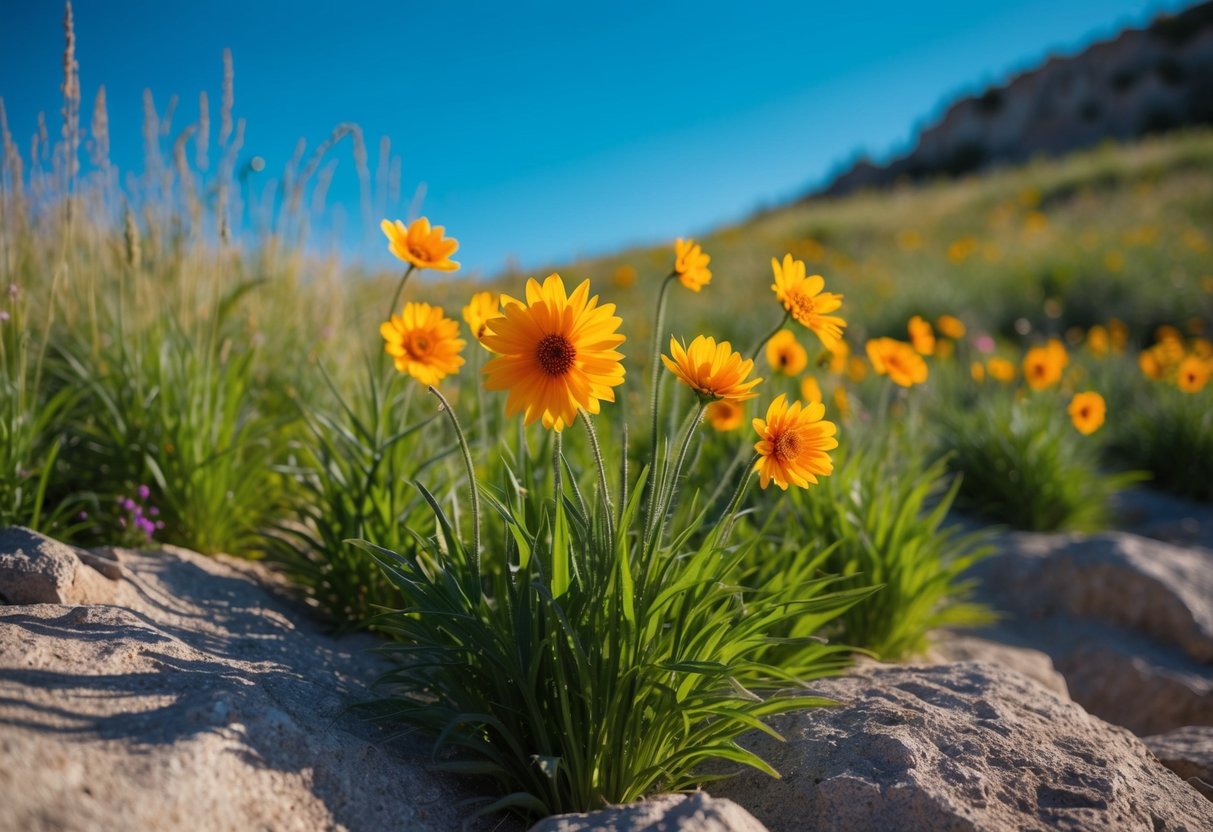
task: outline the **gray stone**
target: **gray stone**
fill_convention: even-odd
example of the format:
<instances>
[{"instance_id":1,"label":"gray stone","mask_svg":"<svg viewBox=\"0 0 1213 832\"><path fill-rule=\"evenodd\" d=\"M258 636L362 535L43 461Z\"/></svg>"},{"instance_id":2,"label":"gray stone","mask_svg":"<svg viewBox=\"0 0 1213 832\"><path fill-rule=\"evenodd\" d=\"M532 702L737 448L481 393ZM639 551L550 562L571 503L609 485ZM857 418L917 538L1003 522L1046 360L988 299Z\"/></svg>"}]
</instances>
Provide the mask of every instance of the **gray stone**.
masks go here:
<instances>
[{"instance_id":1,"label":"gray stone","mask_svg":"<svg viewBox=\"0 0 1213 832\"><path fill-rule=\"evenodd\" d=\"M1159 760L1164 765L1185 780L1209 799L1213 801L1213 727L1201 726L1190 726L1163 734L1143 738L1143 742Z\"/></svg>"},{"instance_id":2,"label":"gray stone","mask_svg":"<svg viewBox=\"0 0 1213 832\"><path fill-rule=\"evenodd\" d=\"M663 795L626 806L610 808L583 814L567 814L546 818L533 826L529 832L659 832L767 832L767 828L733 801L714 798L704 793L694 793L687 795Z\"/></svg>"},{"instance_id":3,"label":"gray stone","mask_svg":"<svg viewBox=\"0 0 1213 832\"><path fill-rule=\"evenodd\" d=\"M772 831L890 829L939 832L997 829L1034 830L1213 830L1213 806L1156 760L1139 740L1124 729L1109 725L1022 675L993 665L964 663L921 667L873 666L851 677L815 682L808 692L841 702L840 706L775 718L773 725L787 740L784 744L757 732L741 741L773 765L782 780L747 771L713 786L714 795L739 802Z\"/></svg>"},{"instance_id":4,"label":"gray stone","mask_svg":"<svg viewBox=\"0 0 1213 832\"><path fill-rule=\"evenodd\" d=\"M930 647L924 659L931 663L950 663L968 661L979 661L998 665L1018 672L1036 681L1064 698L1070 698L1065 676L1058 672L1049 656L1042 651L967 634L945 631L940 631L932 634Z\"/></svg>"},{"instance_id":5,"label":"gray stone","mask_svg":"<svg viewBox=\"0 0 1213 832\"><path fill-rule=\"evenodd\" d=\"M112 584L94 569L84 564L75 549L24 527L14 526L0 529L0 596L11 604L57 604L108 603L113 599Z\"/></svg>"},{"instance_id":6,"label":"gray stone","mask_svg":"<svg viewBox=\"0 0 1213 832\"><path fill-rule=\"evenodd\" d=\"M1042 617L1057 613L1092 618L1151 636L1162 643L1176 645L1198 662L1213 663L1213 553L1199 548L1187 549L1122 532L1112 532L1089 536L1070 534L1010 534L1000 538L997 554L979 563L975 570L990 591L1009 608L1026 615Z\"/></svg>"},{"instance_id":7,"label":"gray stone","mask_svg":"<svg viewBox=\"0 0 1213 832\"><path fill-rule=\"evenodd\" d=\"M121 552L127 580L115 583L115 606L54 605L0 606L0 829L67 832L120 829L193 830L410 830L432 832L459 829L484 798L434 770L428 741L392 738L348 711L348 705L367 697L366 684L387 667L370 649L379 639L365 634L336 640L280 589L282 582L263 566L220 556L210 558L176 548L155 552ZM495 818L471 828L522 829L516 820ZM470 809L460 803L471 798L481 800Z\"/></svg>"}]
</instances>

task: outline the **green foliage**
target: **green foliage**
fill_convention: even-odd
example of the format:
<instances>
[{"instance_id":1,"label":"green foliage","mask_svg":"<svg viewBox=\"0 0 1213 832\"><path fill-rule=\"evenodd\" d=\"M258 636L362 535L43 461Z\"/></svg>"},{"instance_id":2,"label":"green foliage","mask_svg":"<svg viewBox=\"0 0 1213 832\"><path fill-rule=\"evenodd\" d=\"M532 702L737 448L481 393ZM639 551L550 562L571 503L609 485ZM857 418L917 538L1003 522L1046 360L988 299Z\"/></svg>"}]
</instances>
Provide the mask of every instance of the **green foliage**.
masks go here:
<instances>
[{"instance_id":1,"label":"green foliage","mask_svg":"<svg viewBox=\"0 0 1213 832\"><path fill-rule=\"evenodd\" d=\"M390 697L377 706L380 716L424 729L436 737L446 769L492 778L503 796L482 811L509 809L532 815L597 808L604 803L626 803L659 789L685 789L712 778L703 767L711 761L747 765L774 774L767 764L735 742L748 729L764 730L763 717L825 704L794 690L802 680L838 670L847 648L814 643L813 660L803 659L795 675L763 658L790 616L815 631L871 590L836 591L830 578L762 590L736 582L756 539L731 547L728 538L737 499L693 547L685 543L703 529L707 517L670 530L662 508L642 519L644 476L617 515L604 497L608 476L598 464L598 488L588 498L570 483L543 495L508 472L496 489L483 489L483 498L507 532L505 548L484 553L499 566L483 568L432 494L417 485L434 512L439 530L432 538L415 535L413 545L398 553L370 546L405 599L404 609L382 616L379 626L399 636L398 667L381 681ZM672 503L681 453L666 460L652 499L667 509ZM564 467L559 440L554 447L553 465ZM695 425L691 422L680 446L685 449Z\"/></svg>"},{"instance_id":2,"label":"green foliage","mask_svg":"<svg viewBox=\"0 0 1213 832\"><path fill-rule=\"evenodd\" d=\"M1062 400L1046 392L1017 400L992 395L982 407L971 410L943 410L938 414L942 422L939 439L950 469L962 477L956 505L1000 523L1031 531L1098 530L1106 525L1110 497L1142 475L1134 473L1111 474L1101 470L1099 435L1083 436L1071 426Z\"/></svg>"},{"instance_id":3,"label":"green foliage","mask_svg":"<svg viewBox=\"0 0 1213 832\"><path fill-rule=\"evenodd\" d=\"M403 596L367 552L348 543L352 539L374 540L386 549L401 550L411 542L409 529L421 529L429 525L429 508L411 483L420 473L448 454L450 450L427 451L425 430L438 412L400 429L412 416L411 402L418 384L391 369L385 381L382 368L368 360L364 382L348 399L331 383L332 407L300 403L308 434L299 444L299 461L291 472L297 480L296 517L276 529L271 538L272 555L304 590L318 608L339 630L363 626L378 612L403 607Z\"/></svg>"},{"instance_id":4,"label":"green foliage","mask_svg":"<svg viewBox=\"0 0 1213 832\"><path fill-rule=\"evenodd\" d=\"M1213 398L1210 386L1197 393L1187 393L1170 384L1154 382L1134 400L1134 408L1112 429L1111 450L1114 457L1125 464L1148 471L1154 486L1181 496L1205 502L1213 502Z\"/></svg>"},{"instance_id":5,"label":"green foliage","mask_svg":"<svg viewBox=\"0 0 1213 832\"><path fill-rule=\"evenodd\" d=\"M861 576L865 582L880 585L879 591L847 610L839 619L843 641L870 650L884 660L898 660L925 650L929 632L940 627L977 625L992 620L988 609L966 601L973 585L961 577L968 567L987 553L978 534L961 534L957 527L943 527L960 484L949 486L945 461L926 464L921 451L906 453L906 444L885 441L861 446L854 443L837 451L843 463L813 488L790 492L793 522L803 535L814 536L824 548L812 568L844 576ZM798 569L799 561L780 558L771 560L772 573Z\"/></svg>"}]
</instances>

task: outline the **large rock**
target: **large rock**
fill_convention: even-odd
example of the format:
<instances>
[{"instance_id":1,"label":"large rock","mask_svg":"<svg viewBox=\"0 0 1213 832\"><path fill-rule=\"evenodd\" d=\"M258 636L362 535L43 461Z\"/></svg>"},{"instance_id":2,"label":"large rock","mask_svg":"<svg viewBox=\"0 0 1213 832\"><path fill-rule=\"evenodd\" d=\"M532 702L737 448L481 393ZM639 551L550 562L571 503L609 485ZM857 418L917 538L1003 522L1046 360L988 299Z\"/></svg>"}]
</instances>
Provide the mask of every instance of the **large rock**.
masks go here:
<instances>
[{"instance_id":1,"label":"large rock","mask_svg":"<svg viewBox=\"0 0 1213 832\"><path fill-rule=\"evenodd\" d=\"M1187 727L1164 734L1144 738L1143 742L1159 760L1163 764L1189 783L1207 798L1213 801L1213 727Z\"/></svg>"},{"instance_id":2,"label":"large rock","mask_svg":"<svg viewBox=\"0 0 1213 832\"><path fill-rule=\"evenodd\" d=\"M548 817L531 828L530 832L769 832L766 828L751 815L732 801L713 798L703 792L687 795L664 795L634 804L582 814L570 814Z\"/></svg>"},{"instance_id":3,"label":"large rock","mask_svg":"<svg viewBox=\"0 0 1213 832\"><path fill-rule=\"evenodd\" d=\"M0 601L12 604L32 604L107 603L113 600L115 593L111 580L122 577L117 560L92 556L24 527L14 526L0 529ZM112 564L108 570L101 562Z\"/></svg>"},{"instance_id":4,"label":"large rock","mask_svg":"<svg viewBox=\"0 0 1213 832\"><path fill-rule=\"evenodd\" d=\"M1113 512L1119 527L1137 534L1181 546L1198 547L1213 552L1213 507L1149 488L1137 487L1118 492L1113 498Z\"/></svg>"},{"instance_id":5,"label":"large rock","mask_svg":"<svg viewBox=\"0 0 1213 832\"><path fill-rule=\"evenodd\" d=\"M1011 534L1000 538L997 554L979 563L975 570L987 587L1006 607L1026 616L1043 617L1058 613L1099 620L1150 636L1162 643L1174 645L1198 662L1213 663L1213 552L1198 548L1182 548L1120 531L1089 536L1070 534Z\"/></svg>"},{"instance_id":6,"label":"large rock","mask_svg":"<svg viewBox=\"0 0 1213 832\"><path fill-rule=\"evenodd\" d=\"M433 772L428 747L390 739L348 711L348 705L367 696L365 685L385 667L369 650L378 640L366 635L334 640L292 600L276 591L273 574L253 564L173 549L159 552L120 552L127 579L116 583L121 606L24 605L0 607L0 830L225 830L406 829L421 832L458 829L472 810L459 805L474 794Z\"/></svg>"},{"instance_id":7,"label":"large rock","mask_svg":"<svg viewBox=\"0 0 1213 832\"><path fill-rule=\"evenodd\" d=\"M1057 671L1050 657L1042 651L1006 643L995 639L979 637L971 634L948 631L938 631L932 634L931 644L924 658L927 663L950 663L970 661L979 661L998 665L1018 672L1036 681L1064 698L1070 698L1065 677Z\"/></svg>"},{"instance_id":8,"label":"large rock","mask_svg":"<svg viewBox=\"0 0 1213 832\"><path fill-rule=\"evenodd\" d=\"M1129 731L1106 724L1019 673L979 662L917 667L875 666L851 677L814 682L810 693L839 701L842 706L789 715L773 721L786 740L783 744L757 732L742 740L783 774L782 780L747 771L712 787L716 796L738 801L773 832L888 829L938 831L999 829L1032 830L1213 830L1213 805L1163 766Z\"/></svg>"}]
</instances>

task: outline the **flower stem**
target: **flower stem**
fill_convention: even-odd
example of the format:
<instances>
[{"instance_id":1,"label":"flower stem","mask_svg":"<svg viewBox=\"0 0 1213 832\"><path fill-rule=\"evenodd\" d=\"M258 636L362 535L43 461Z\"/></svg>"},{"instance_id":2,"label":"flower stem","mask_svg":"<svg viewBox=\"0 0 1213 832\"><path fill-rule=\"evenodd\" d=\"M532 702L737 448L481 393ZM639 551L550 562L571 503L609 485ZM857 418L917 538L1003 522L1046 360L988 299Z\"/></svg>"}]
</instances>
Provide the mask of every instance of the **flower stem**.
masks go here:
<instances>
[{"instance_id":1,"label":"flower stem","mask_svg":"<svg viewBox=\"0 0 1213 832\"><path fill-rule=\"evenodd\" d=\"M612 547L614 544L614 533L613 510L602 453L596 431L589 414L583 409L579 408L579 412L585 425L598 471L599 487L604 506L608 537Z\"/></svg>"},{"instance_id":2,"label":"flower stem","mask_svg":"<svg viewBox=\"0 0 1213 832\"><path fill-rule=\"evenodd\" d=\"M650 494L649 514L654 510L654 492L658 452L658 419L660 382L662 377L661 370L661 343L664 324L667 291L671 283L677 276L676 272L671 272L662 283L658 298L654 327L650 369L651 377L650 382L651 390L650 395L651 425L650 442L651 448L648 475L648 489Z\"/></svg>"},{"instance_id":3,"label":"flower stem","mask_svg":"<svg viewBox=\"0 0 1213 832\"><path fill-rule=\"evenodd\" d=\"M751 458L747 467L747 472L739 483L722 518L726 521L717 545L723 548L727 543L735 523L737 510L754 476L754 463L759 459L756 453Z\"/></svg>"},{"instance_id":4,"label":"flower stem","mask_svg":"<svg viewBox=\"0 0 1213 832\"><path fill-rule=\"evenodd\" d=\"M481 546L480 523L479 498L474 466L468 442L457 417L447 400L432 384L427 390L439 399L454 428L463 456L471 494L471 508L473 528L472 567L475 586L479 588L480 572L480 552Z\"/></svg>"},{"instance_id":5,"label":"flower stem","mask_svg":"<svg viewBox=\"0 0 1213 832\"><path fill-rule=\"evenodd\" d=\"M680 474L696 430L703 418L708 402L700 401L682 436L674 467L671 475L667 481L663 494L659 495L652 507L656 512L656 521L653 525L655 545L659 544L664 536L666 515L673 502Z\"/></svg>"},{"instance_id":6,"label":"flower stem","mask_svg":"<svg viewBox=\"0 0 1213 832\"><path fill-rule=\"evenodd\" d=\"M791 311L787 310L777 326L767 334L764 338L760 340L752 351L750 357L751 360L756 360L763 347L781 330L783 329L791 317Z\"/></svg>"},{"instance_id":7,"label":"flower stem","mask_svg":"<svg viewBox=\"0 0 1213 832\"><path fill-rule=\"evenodd\" d=\"M414 264L410 264L401 279L398 285L389 308L387 317L390 321L391 316L395 311L405 285L416 268Z\"/></svg>"},{"instance_id":8,"label":"flower stem","mask_svg":"<svg viewBox=\"0 0 1213 832\"><path fill-rule=\"evenodd\" d=\"M562 454L562 433L557 431L553 433L553 492L557 507L560 506L562 499L562 476L561 472Z\"/></svg>"}]
</instances>

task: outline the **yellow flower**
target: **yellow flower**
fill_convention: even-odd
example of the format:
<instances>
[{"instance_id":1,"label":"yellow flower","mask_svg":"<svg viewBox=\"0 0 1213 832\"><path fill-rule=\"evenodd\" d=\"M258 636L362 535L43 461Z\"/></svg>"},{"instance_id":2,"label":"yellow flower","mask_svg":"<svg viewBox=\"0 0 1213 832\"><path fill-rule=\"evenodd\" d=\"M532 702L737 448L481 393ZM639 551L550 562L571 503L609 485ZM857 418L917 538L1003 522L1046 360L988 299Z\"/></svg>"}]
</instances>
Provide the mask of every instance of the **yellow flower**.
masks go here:
<instances>
[{"instance_id":1,"label":"yellow flower","mask_svg":"<svg viewBox=\"0 0 1213 832\"><path fill-rule=\"evenodd\" d=\"M500 298L495 293L488 291L473 294L468 304L462 308L462 317L478 340L482 339L487 329L489 321L502 316L499 310Z\"/></svg>"},{"instance_id":2,"label":"yellow flower","mask_svg":"<svg viewBox=\"0 0 1213 832\"><path fill-rule=\"evenodd\" d=\"M719 432L726 432L735 430L743 424L744 408L735 401L727 399L711 402L706 411L706 418L710 425Z\"/></svg>"},{"instance_id":3,"label":"yellow flower","mask_svg":"<svg viewBox=\"0 0 1213 832\"><path fill-rule=\"evenodd\" d=\"M771 287L779 300L797 321L815 333L826 348L832 351L841 338L846 322L840 317L828 315L841 307L842 295L822 291L824 287L824 279L819 275L806 276L805 264L788 254L784 258L782 264L773 257L772 264L775 281Z\"/></svg>"},{"instance_id":4,"label":"yellow flower","mask_svg":"<svg viewBox=\"0 0 1213 832\"><path fill-rule=\"evenodd\" d=\"M987 369L991 377L1002 383L1008 383L1014 380L1016 375L1015 365L1010 361L1006 359L997 357L992 357L987 362Z\"/></svg>"},{"instance_id":5,"label":"yellow flower","mask_svg":"<svg viewBox=\"0 0 1213 832\"><path fill-rule=\"evenodd\" d=\"M465 361L459 354L466 342L458 337L458 322L445 316L442 309L426 303L409 302L404 305L401 315L392 315L390 320L380 325L380 332L386 342L385 351L392 356L397 370L406 373L426 385L435 385L447 375L457 372Z\"/></svg>"},{"instance_id":6,"label":"yellow flower","mask_svg":"<svg viewBox=\"0 0 1213 832\"><path fill-rule=\"evenodd\" d=\"M614 315L615 304L598 305L598 296L589 297L589 280L585 280L569 295L559 274L552 274L541 284L532 278L526 285L526 302L502 294L502 316L491 320L481 343L499 356L488 362L483 370L486 390L507 391L506 412L507 418L522 412L527 425L539 419L545 428L559 431L575 421L579 408L594 414L600 413L600 401L615 401L614 389L624 382L623 355L616 350L626 338L617 332L622 320Z\"/></svg>"},{"instance_id":7,"label":"yellow flower","mask_svg":"<svg viewBox=\"0 0 1213 832\"><path fill-rule=\"evenodd\" d=\"M444 226L432 226L426 217L420 217L407 227L401 220L391 221L384 219L381 223L381 228L389 241L389 249L397 258L418 268L450 272L459 269L459 263L448 259L458 248L458 242L453 238L444 238Z\"/></svg>"},{"instance_id":8,"label":"yellow flower","mask_svg":"<svg viewBox=\"0 0 1213 832\"><path fill-rule=\"evenodd\" d=\"M1075 395L1070 403L1068 411L1075 428L1085 435L1090 435L1101 427L1105 421L1106 403L1102 396L1095 392L1083 392Z\"/></svg>"},{"instance_id":9,"label":"yellow flower","mask_svg":"<svg viewBox=\"0 0 1213 832\"><path fill-rule=\"evenodd\" d=\"M805 369L808 363L807 351L799 343L791 330L782 329L767 342L766 349L766 357L769 364L776 372L791 376L797 375Z\"/></svg>"},{"instance_id":10,"label":"yellow flower","mask_svg":"<svg viewBox=\"0 0 1213 832\"><path fill-rule=\"evenodd\" d=\"M733 350L729 341L716 342L714 338L699 335L686 348L671 337L670 352L672 359L662 354L661 358L667 369L704 399L742 401L758 396L753 388L761 382L762 378L746 380L753 368L753 360L747 359L743 360L741 354Z\"/></svg>"},{"instance_id":11,"label":"yellow flower","mask_svg":"<svg viewBox=\"0 0 1213 832\"><path fill-rule=\"evenodd\" d=\"M860 356L852 356L848 359L847 368L847 374L849 379L855 382L863 381L867 374L867 364Z\"/></svg>"},{"instance_id":12,"label":"yellow flower","mask_svg":"<svg viewBox=\"0 0 1213 832\"><path fill-rule=\"evenodd\" d=\"M835 436L837 428L834 423L823 419L825 408L821 402L806 404L797 401L789 407L785 395L781 394L769 406L765 419L754 418L752 425L761 439L754 446L759 455L754 470L759 473L761 488L766 489L772 480L784 491L790 484L802 487L818 483L817 477L832 474L833 464L828 452L839 445Z\"/></svg>"},{"instance_id":13,"label":"yellow flower","mask_svg":"<svg viewBox=\"0 0 1213 832\"><path fill-rule=\"evenodd\" d=\"M907 328L913 348L922 355L932 355L935 350L935 337L931 325L920 316L916 315L909 320Z\"/></svg>"},{"instance_id":14,"label":"yellow flower","mask_svg":"<svg viewBox=\"0 0 1213 832\"><path fill-rule=\"evenodd\" d=\"M1109 335L1113 350L1119 353L1123 353L1127 345L1128 337L1128 327L1123 322L1115 318L1111 318L1108 323L1108 327Z\"/></svg>"},{"instance_id":15,"label":"yellow flower","mask_svg":"<svg viewBox=\"0 0 1213 832\"><path fill-rule=\"evenodd\" d=\"M829 350L828 361L828 366L831 373L842 374L847 371L847 364L851 349L848 343L844 340L840 340ZM822 363L819 358L818 365Z\"/></svg>"},{"instance_id":16,"label":"yellow flower","mask_svg":"<svg viewBox=\"0 0 1213 832\"><path fill-rule=\"evenodd\" d=\"M637 276L637 271L633 266L624 264L617 268L613 274L612 281L615 286L622 289L630 288L636 282Z\"/></svg>"},{"instance_id":17,"label":"yellow flower","mask_svg":"<svg viewBox=\"0 0 1213 832\"><path fill-rule=\"evenodd\" d=\"M980 382L984 382L986 374L986 367L979 361L973 361L971 364L971 376L974 381Z\"/></svg>"},{"instance_id":18,"label":"yellow flower","mask_svg":"<svg viewBox=\"0 0 1213 832\"><path fill-rule=\"evenodd\" d=\"M702 252L700 245L691 240L684 240L680 238L675 242L675 252L676 256L674 270L681 284L691 291L698 292L711 281L711 272L708 267L711 257Z\"/></svg>"},{"instance_id":19,"label":"yellow flower","mask_svg":"<svg viewBox=\"0 0 1213 832\"><path fill-rule=\"evenodd\" d=\"M1144 375L1153 380L1160 380L1164 374L1164 367L1157 353L1154 349L1148 349L1139 354L1138 363Z\"/></svg>"},{"instance_id":20,"label":"yellow flower","mask_svg":"<svg viewBox=\"0 0 1213 832\"><path fill-rule=\"evenodd\" d=\"M815 377L806 375L801 382L800 389L802 399L810 403L819 402L823 401L823 395L819 383Z\"/></svg>"},{"instance_id":21,"label":"yellow flower","mask_svg":"<svg viewBox=\"0 0 1213 832\"><path fill-rule=\"evenodd\" d=\"M1041 390L1056 383L1060 380L1065 364L1069 362L1064 349L1059 344L1055 347L1051 341L1048 346L1032 348L1028 351L1023 362L1023 370L1025 378L1030 388L1034 390Z\"/></svg>"},{"instance_id":22,"label":"yellow flower","mask_svg":"<svg viewBox=\"0 0 1213 832\"><path fill-rule=\"evenodd\" d=\"M1193 355L1184 359L1178 367L1177 383L1180 389L1187 393L1195 393L1200 391L1208 381L1211 369L1209 362Z\"/></svg>"},{"instance_id":23,"label":"yellow flower","mask_svg":"<svg viewBox=\"0 0 1213 832\"><path fill-rule=\"evenodd\" d=\"M851 411L849 399L846 388L840 386L834 389L833 398L835 407L838 411L841 418L847 418Z\"/></svg>"},{"instance_id":24,"label":"yellow flower","mask_svg":"<svg viewBox=\"0 0 1213 832\"><path fill-rule=\"evenodd\" d=\"M1110 347L1110 337L1107 329L1101 325L1096 325L1091 327L1087 334L1086 344L1088 348L1094 355L1102 357L1108 354Z\"/></svg>"},{"instance_id":25,"label":"yellow flower","mask_svg":"<svg viewBox=\"0 0 1213 832\"><path fill-rule=\"evenodd\" d=\"M967 331L964 323L957 317L945 314L939 317L936 322L936 327L943 336L956 340L963 338Z\"/></svg>"},{"instance_id":26,"label":"yellow flower","mask_svg":"<svg viewBox=\"0 0 1213 832\"><path fill-rule=\"evenodd\" d=\"M882 375L888 375L893 382L904 387L909 387L926 381L928 374L927 365L920 355L908 344L891 338L884 337L867 341L866 351L876 373Z\"/></svg>"}]
</instances>

